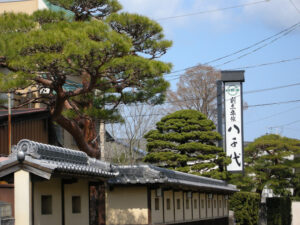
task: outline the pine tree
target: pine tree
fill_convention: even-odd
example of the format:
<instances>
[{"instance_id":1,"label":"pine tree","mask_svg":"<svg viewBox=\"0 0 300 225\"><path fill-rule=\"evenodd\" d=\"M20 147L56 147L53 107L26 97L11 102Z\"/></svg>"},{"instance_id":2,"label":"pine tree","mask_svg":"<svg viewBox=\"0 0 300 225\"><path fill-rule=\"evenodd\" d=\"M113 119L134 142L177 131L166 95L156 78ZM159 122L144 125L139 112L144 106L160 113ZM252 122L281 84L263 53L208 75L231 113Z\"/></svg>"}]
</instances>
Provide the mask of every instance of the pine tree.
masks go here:
<instances>
[{"instance_id":1,"label":"pine tree","mask_svg":"<svg viewBox=\"0 0 300 225\"><path fill-rule=\"evenodd\" d=\"M249 183L252 183L257 193L261 194L264 188L268 188L273 190L274 194L278 194L282 196L291 194L288 188L294 188L297 180L299 180L299 174L295 173L295 169L299 168L299 158L293 159L293 157L300 153L300 141L296 139L293 139L273 134L268 134L255 139L254 142L248 145L245 150L245 158L247 177L252 179Z\"/></svg>"},{"instance_id":2,"label":"pine tree","mask_svg":"<svg viewBox=\"0 0 300 225\"><path fill-rule=\"evenodd\" d=\"M195 110L180 110L164 117L156 125L156 129L149 132L145 135L148 143L147 146L149 153L145 158L145 162L155 163L160 166L184 172L221 179L227 179L227 172L223 171L224 166L230 163L230 158L226 157L222 148L216 146L217 141L221 139L220 134L215 131L215 126L212 121L207 119L205 115Z\"/></svg>"},{"instance_id":3,"label":"pine tree","mask_svg":"<svg viewBox=\"0 0 300 225\"><path fill-rule=\"evenodd\" d=\"M50 2L64 9L67 13L47 10L37 11L33 15L6 13L0 16L0 66L8 69L10 73L0 73L0 92L13 92L15 97L22 94L22 98L14 98L15 102L19 102L17 107L22 107L34 103L42 103L49 108L52 120L68 131L75 138L78 148L93 157L99 157L99 151L95 126L95 120L111 121L123 121L117 109L120 103L129 104L135 102L146 102L157 105L165 100L165 93L169 85L163 78L163 74L170 71L171 65L158 60L167 50L171 45L171 41L165 40L161 26L148 18L137 14L119 13L121 6L117 0L50 0ZM47 88L50 93L42 96L37 93L43 88ZM24 93L27 87L30 87L31 92Z\"/></svg>"}]
</instances>

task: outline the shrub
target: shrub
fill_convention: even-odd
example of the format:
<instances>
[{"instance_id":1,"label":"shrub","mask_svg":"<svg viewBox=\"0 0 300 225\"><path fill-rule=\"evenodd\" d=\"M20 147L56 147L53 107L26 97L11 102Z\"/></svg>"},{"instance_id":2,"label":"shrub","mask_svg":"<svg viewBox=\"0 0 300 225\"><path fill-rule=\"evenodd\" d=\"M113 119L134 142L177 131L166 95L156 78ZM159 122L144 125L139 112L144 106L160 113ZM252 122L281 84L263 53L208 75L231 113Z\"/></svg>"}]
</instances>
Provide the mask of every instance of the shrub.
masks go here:
<instances>
[{"instance_id":1,"label":"shrub","mask_svg":"<svg viewBox=\"0 0 300 225\"><path fill-rule=\"evenodd\" d=\"M267 224L270 225L290 225L291 223L292 218L291 211L291 206L292 202L290 198L288 197L276 197L272 198L267 198L266 204L267 208Z\"/></svg>"},{"instance_id":2,"label":"shrub","mask_svg":"<svg viewBox=\"0 0 300 225\"><path fill-rule=\"evenodd\" d=\"M258 225L259 215L260 199L260 195L256 193L246 192L237 192L231 196L229 204L230 204L230 209L234 211L236 223L242 225Z\"/></svg>"}]
</instances>

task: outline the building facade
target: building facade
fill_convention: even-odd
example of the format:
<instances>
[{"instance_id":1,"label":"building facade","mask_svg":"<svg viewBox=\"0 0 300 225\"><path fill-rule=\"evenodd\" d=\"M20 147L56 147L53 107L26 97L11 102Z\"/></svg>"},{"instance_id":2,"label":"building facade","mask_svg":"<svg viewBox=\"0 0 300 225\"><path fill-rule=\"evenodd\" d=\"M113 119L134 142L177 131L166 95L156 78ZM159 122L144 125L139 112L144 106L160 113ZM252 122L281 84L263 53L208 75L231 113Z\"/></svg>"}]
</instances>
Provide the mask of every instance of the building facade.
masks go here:
<instances>
[{"instance_id":1,"label":"building facade","mask_svg":"<svg viewBox=\"0 0 300 225\"><path fill-rule=\"evenodd\" d=\"M41 9L48 8L43 0L0 0L0 13L9 12L22 13L20 12L30 14L39 9Z\"/></svg>"},{"instance_id":2,"label":"building facade","mask_svg":"<svg viewBox=\"0 0 300 225\"><path fill-rule=\"evenodd\" d=\"M16 225L46 225L50 224L63 225L77 225L88 224L93 225L144 224L228 224L228 196L237 191L236 187L223 181L177 172L149 165L127 166L117 166L98 160L90 158L83 152L48 145L26 140L21 140L8 158L0 163L0 172L1 182L14 183L14 212Z\"/></svg>"}]
</instances>

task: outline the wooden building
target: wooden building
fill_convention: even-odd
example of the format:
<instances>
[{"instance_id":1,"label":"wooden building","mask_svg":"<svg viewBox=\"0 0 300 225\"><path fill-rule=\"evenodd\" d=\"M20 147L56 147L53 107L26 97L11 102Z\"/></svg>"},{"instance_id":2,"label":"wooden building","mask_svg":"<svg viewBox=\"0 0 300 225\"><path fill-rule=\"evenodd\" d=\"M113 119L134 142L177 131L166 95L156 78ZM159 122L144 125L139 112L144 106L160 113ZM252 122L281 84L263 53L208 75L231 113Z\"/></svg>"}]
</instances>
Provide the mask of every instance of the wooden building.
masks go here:
<instances>
[{"instance_id":1,"label":"wooden building","mask_svg":"<svg viewBox=\"0 0 300 225\"><path fill-rule=\"evenodd\" d=\"M50 124L50 119L48 110L44 108L37 109L33 108L31 109L24 109L12 110L12 115L11 120L12 126L11 135L12 145L16 145L21 139L28 139L48 144L50 139L50 128L49 130ZM0 156L5 156L9 155L8 132L8 110L0 110Z\"/></svg>"}]
</instances>

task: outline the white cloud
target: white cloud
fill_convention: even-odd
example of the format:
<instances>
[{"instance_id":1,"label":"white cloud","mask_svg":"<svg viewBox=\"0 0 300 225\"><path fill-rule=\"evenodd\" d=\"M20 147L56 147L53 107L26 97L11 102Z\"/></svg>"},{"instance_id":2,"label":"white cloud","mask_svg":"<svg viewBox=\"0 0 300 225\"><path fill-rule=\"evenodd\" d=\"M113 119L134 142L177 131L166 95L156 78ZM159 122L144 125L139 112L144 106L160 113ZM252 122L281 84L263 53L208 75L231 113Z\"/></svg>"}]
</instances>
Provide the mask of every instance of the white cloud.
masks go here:
<instances>
[{"instance_id":1,"label":"white cloud","mask_svg":"<svg viewBox=\"0 0 300 225\"><path fill-rule=\"evenodd\" d=\"M208 13L177 18L164 20L159 20L162 18L177 16L210 10L257 2L260 0L242 0L234 1L212 0L119 0L123 6L125 11L141 14L149 17L160 23L163 27L165 32L169 38L172 38L176 31L183 28L188 29L195 29L195 27L201 28L202 25L208 25L210 29L218 33L224 31L228 32L237 26L252 23L261 23L261 25L273 28L280 29L285 28L299 21L300 19L300 14L289 1L291 0L269 0L268 2L256 4L234 9L224 10ZM296 6L300 9L300 0L292 0Z\"/></svg>"},{"instance_id":2,"label":"white cloud","mask_svg":"<svg viewBox=\"0 0 300 225\"><path fill-rule=\"evenodd\" d=\"M122 4L125 11L127 11L140 14L145 15L153 19L165 17L173 15L177 13L180 13L182 8L181 0L120 0L121 4Z\"/></svg>"},{"instance_id":3,"label":"white cloud","mask_svg":"<svg viewBox=\"0 0 300 225\"><path fill-rule=\"evenodd\" d=\"M164 20L163 18L178 16L194 13L207 10L211 10L216 9L221 7L221 0L155 0L119 0L123 6L123 10L134 13L138 13L149 17L157 21L163 26L165 31L168 35L172 34L174 30L178 28L189 27L194 29L196 25L200 25L202 23L210 23L214 26L219 27L224 27L224 25L228 19L228 13L222 12L222 11L211 13L180 17L181 18L168 19Z\"/></svg>"}]
</instances>

